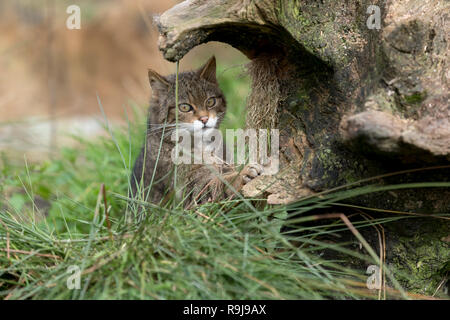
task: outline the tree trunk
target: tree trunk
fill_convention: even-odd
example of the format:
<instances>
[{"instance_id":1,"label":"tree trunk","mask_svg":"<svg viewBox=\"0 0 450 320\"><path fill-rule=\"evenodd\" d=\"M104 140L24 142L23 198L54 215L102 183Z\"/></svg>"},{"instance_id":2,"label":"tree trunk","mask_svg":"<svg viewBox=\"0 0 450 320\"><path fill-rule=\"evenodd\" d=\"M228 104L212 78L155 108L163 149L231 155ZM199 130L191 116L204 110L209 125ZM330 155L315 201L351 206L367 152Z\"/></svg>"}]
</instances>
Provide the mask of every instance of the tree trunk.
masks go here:
<instances>
[{"instance_id":1,"label":"tree trunk","mask_svg":"<svg viewBox=\"0 0 450 320\"><path fill-rule=\"evenodd\" d=\"M247 126L251 128L280 128L280 172L275 176L262 176L244 187L244 195L254 196L263 190L269 204L286 204L304 196L371 177L406 169L429 167L435 168L375 180L380 184L433 181L448 182L450 175L450 125L448 53L450 37L449 15L450 3L444 0L389 0L385 1L327 0L243 0L193 0L180 3L159 17L157 23L160 33L159 46L165 58L171 61L179 60L194 46L210 41L225 42L240 50L251 60L249 71L252 76L252 89L247 106ZM449 239L450 227L448 220L428 219L412 219L386 225L388 263L410 274L411 279L399 279L407 289L431 295L443 279L442 270L450 259ZM353 199L353 203L375 208L428 214L448 212L450 207L450 190L446 188L416 188L373 194ZM373 3L381 9L381 29L368 28L376 11L367 10Z\"/></svg>"}]
</instances>

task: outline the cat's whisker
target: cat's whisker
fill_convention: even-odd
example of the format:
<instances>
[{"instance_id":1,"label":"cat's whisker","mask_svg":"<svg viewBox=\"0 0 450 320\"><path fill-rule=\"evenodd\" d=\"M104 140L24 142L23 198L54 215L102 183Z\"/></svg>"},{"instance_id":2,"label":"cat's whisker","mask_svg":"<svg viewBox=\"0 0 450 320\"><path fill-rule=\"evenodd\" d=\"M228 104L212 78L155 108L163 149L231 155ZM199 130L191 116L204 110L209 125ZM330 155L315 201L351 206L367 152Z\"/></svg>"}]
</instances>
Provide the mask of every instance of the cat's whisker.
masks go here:
<instances>
[{"instance_id":1,"label":"cat's whisker","mask_svg":"<svg viewBox=\"0 0 450 320\"><path fill-rule=\"evenodd\" d=\"M157 124L153 125L148 125L150 129L154 129L165 128L174 127L177 125L175 124Z\"/></svg>"},{"instance_id":2,"label":"cat's whisker","mask_svg":"<svg viewBox=\"0 0 450 320\"><path fill-rule=\"evenodd\" d=\"M173 125L176 123L172 123L169 118L168 118L164 120L160 123L148 123L147 121L147 124L152 125Z\"/></svg>"},{"instance_id":3,"label":"cat's whisker","mask_svg":"<svg viewBox=\"0 0 450 320\"><path fill-rule=\"evenodd\" d=\"M165 132L168 132L175 129L172 128L160 128L156 129L147 131L147 134L153 134Z\"/></svg>"},{"instance_id":4,"label":"cat's whisker","mask_svg":"<svg viewBox=\"0 0 450 320\"><path fill-rule=\"evenodd\" d=\"M163 132L163 128L149 132L147 132L147 135L155 134L164 132L164 138L165 138L173 134L177 129L174 127L172 128L166 128ZM178 129L179 130L185 131L189 131L189 125L185 125L179 124Z\"/></svg>"},{"instance_id":5,"label":"cat's whisker","mask_svg":"<svg viewBox=\"0 0 450 320\"><path fill-rule=\"evenodd\" d=\"M174 129L175 126L176 128L176 124L169 124L167 125L160 125L158 126L156 125L147 129L147 134L152 133L162 132L164 130Z\"/></svg>"}]
</instances>

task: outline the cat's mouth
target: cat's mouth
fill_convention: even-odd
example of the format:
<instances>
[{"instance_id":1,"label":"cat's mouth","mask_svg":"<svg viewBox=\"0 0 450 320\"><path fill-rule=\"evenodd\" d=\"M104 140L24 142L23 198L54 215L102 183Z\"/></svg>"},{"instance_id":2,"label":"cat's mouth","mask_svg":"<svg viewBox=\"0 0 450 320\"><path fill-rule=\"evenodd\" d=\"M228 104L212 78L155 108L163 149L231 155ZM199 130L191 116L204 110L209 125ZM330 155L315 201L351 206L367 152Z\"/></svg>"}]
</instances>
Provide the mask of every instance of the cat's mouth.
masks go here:
<instances>
[{"instance_id":1,"label":"cat's mouth","mask_svg":"<svg viewBox=\"0 0 450 320\"><path fill-rule=\"evenodd\" d=\"M200 130L204 132L204 131L217 128L217 118L209 118L207 122L206 123L200 122L202 121L196 120L194 121L191 126L193 130L193 131Z\"/></svg>"},{"instance_id":2,"label":"cat's mouth","mask_svg":"<svg viewBox=\"0 0 450 320\"><path fill-rule=\"evenodd\" d=\"M207 133L209 131L217 129L217 125L211 126L207 124L197 124L197 125L193 123L180 123L179 125L180 129L185 130L186 130L192 133L203 134Z\"/></svg>"},{"instance_id":3,"label":"cat's mouth","mask_svg":"<svg viewBox=\"0 0 450 320\"><path fill-rule=\"evenodd\" d=\"M217 127L215 126L211 126L205 125L200 129L205 130L210 129L214 129Z\"/></svg>"},{"instance_id":4,"label":"cat's mouth","mask_svg":"<svg viewBox=\"0 0 450 320\"><path fill-rule=\"evenodd\" d=\"M197 127L191 128L191 132L198 133L199 133L203 134L216 129L218 128L215 126L209 126L205 125L202 127Z\"/></svg>"}]
</instances>

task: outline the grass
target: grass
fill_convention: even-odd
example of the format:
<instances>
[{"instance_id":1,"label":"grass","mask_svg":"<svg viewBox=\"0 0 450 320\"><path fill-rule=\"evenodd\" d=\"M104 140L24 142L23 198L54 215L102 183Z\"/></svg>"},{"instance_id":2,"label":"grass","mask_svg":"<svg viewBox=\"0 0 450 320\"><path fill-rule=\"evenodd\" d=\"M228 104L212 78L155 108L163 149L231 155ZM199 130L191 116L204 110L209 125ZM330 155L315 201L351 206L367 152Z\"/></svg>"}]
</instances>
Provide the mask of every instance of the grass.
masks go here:
<instances>
[{"instance_id":1,"label":"grass","mask_svg":"<svg viewBox=\"0 0 450 320\"><path fill-rule=\"evenodd\" d=\"M147 205L149 213L140 224L130 223L125 217L130 169L143 141L143 122L109 130L111 135L90 140L79 139L80 147L62 149L59 158L39 163L14 164L3 154L0 180L0 298L6 299L320 299L379 298L381 292L366 290L366 271L345 267L336 260L322 258L325 249L372 264L379 264L380 257L364 240L358 230L371 228L406 217L398 216L388 218L356 221L349 225L337 217L335 221L324 226L298 227L295 233L281 231L282 225L286 225L287 211L294 213L291 224L318 218L307 213L363 194L393 189L417 187L432 187L436 185L367 186L333 191L319 196L302 199L290 206L249 208L248 202L236 200L211 203L189 210L170 205L165 206ZM367 255L348 249L345 244L319 240L322 235L334 235L353 228L354 236L366 247ZM406 298L407 294L388 274L388 280L392 282L391 297ZM234 92L247 83L227 82L226 78L220 81L226 92ZM37 200L38 196L52 203L46 218ZM80 270L80 289L72 290L67 286L74 283L74 271ZM227 127L242 127L241 117L227 119ZM243 99L233 95L230 99L235 106ZM142 111L136 109L136 119L143 119ZM102 183L106 188L106 193L101 192Z\"/></svg>"},{"instance_id":2,"label":"grass","mask_svg":"<svg viewBox=\"0 0 450 320\"><path fill-rule=\"evenodd\" d=\"M7 163L3 168L3 194L26 189L22 201L12 201L13 197L5 198L0 214L0 297L12 299L195 299L304 299L377 297L364 289L365 279L364 270L353 270L320 258L319 252L327 247L369 261L374 260L346 249L341 245L322 242L314 239L320 234L334 233L347 229L343 222L315 230L307 235L291 237L304 246L294 246L279 232L283 220L272 217L285 215L288 209L302 215L316 207L323 207L352 196L374 191L373 187L365 187L300 201L291 207L263 208L256 213L241 201L228 201L206 205L187 211L178 208L149 206L150 215L139 225L128 224L124 219L129 169L124 167L124 162L128 166L136 153L138 145L133 144L130 154L127 130L113 132L117 144L110 138L100 138L95 141L82 141L82 149L64 149L59 159L40 164L27 165L24 170ZM39 208L34 207L31 200L37 194L48 197L52 203L48 218L39 220ZM67 283L71 266L78 266L82 273L80 290L68 290ZM112 239L107 227L103 196L99 190L102 183L106 184ZM389 220L355 224L357 228L369 227L379 223L387 223ZM117 145L122 151L123 159L117 151ZM28 217L20 220L25 213Z\"/></svg>"}]
</instances>

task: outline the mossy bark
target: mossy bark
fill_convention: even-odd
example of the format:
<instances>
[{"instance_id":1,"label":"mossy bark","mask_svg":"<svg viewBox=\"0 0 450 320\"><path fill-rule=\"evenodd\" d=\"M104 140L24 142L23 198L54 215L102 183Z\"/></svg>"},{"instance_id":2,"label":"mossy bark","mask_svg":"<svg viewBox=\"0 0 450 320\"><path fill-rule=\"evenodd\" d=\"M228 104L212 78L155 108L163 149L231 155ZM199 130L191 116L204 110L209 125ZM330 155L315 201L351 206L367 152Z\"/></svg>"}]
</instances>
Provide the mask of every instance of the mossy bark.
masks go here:
<instances>
[{"instance_id":1,"label":"mossy bark","mask_svg":"<svg viewBox=\"0 0 450 320\"><path fill-rule=\"evenodd\" d=\"M449 182L450 169L442 169L450 162L450 124L448 54L450 33L448 23L450 3L443 0L391 0L383 1L329 0L317 1L295 0L227 1L199 0L183 2L164 13L158 20L160 49L168 60L178 60L196 45L213 40L228 43L245 53L251 60L249 71L253 77L252 90L248 102L247 126L253 128L280 128L281 170L276 176L259 178L244 187L244 193L250 197L263 191L270 204L290 203L301 197L366 178L406 169L437 166L441 169L422 171L376 180L380 184L432 181ZM408 272L411 277L402 281L406 288L424 294L432 294L445 276L450 251L448 239L450 228L448 221L431 218L386 224L388 264ZM450 206L450 190L446 188L429 188L380 193L354 199L353 203L375 208L428 214L449 212ZM381 9L381 30L367 28L368 7L375 4Z\"/></svg>"}]
</instances>

